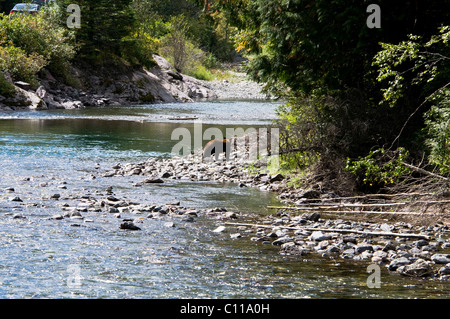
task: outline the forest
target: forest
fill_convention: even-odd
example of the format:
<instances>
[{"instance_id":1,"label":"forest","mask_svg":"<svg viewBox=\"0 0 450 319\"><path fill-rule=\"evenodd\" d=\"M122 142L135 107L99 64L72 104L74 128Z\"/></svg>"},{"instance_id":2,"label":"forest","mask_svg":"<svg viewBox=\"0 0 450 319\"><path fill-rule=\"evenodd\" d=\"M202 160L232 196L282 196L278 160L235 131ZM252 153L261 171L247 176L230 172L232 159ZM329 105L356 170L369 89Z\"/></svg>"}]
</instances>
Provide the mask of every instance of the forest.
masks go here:
<instances>
[{"instance_id":1,"label":"forest","mask_svg":"<svg viewBox=\"0 0 450 319\"><path fill-rule=\"evenodd\" d=\"M408 0L397 2L378 0L380 27L369 27L369 2L358 0L127 0L92 1L57 0L44 8L37 16L8 15L14 1L2 0L0 4L3 13L0 17L0 85L0 96L12 95L12 88L4 74L9 74L14 79L36 84L41 73L46 69L63 81L71 83L70 65L80 63L92 66L114 63L151 67L154 63L152 56L155 52L168 59L178 71L206 80L216 78L222 63L233 61L237 55L245 57L248 77L265 85L265 90L285 101L278 111L278 119L275 124L281 129L281 173L296 175L298 183L321 183L339 191L398 191L406 187L422 189L448 189L450 171L450 0ZM80 28L67 28L67 21L71 13L65 10L71 3L81 7Z\"/></svg>"}]
</instances>

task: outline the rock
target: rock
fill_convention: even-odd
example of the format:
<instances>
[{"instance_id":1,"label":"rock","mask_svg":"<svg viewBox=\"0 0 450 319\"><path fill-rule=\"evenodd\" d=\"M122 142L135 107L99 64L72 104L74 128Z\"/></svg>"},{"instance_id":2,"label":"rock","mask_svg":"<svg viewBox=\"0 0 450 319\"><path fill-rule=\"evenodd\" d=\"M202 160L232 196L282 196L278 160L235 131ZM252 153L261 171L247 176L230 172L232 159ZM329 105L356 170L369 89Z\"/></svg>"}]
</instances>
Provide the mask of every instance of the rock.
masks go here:
<instances>
[{"instance_id":1,"label":"rock","mask_svg":"<svg viewBox=\"0 0 450 319\"><path fill-rule=\"evenodd\" d=\"M414 245L418 248L420 249L421 248L430 244L429 243L428 241L424 239L420 239L420 240L414 242Z\"/></svg>"},{"instance_id":2,"label":"rock","mask_svg":"<svg viewBox=\"0 0 450 319\"><path fill-rule=\"evenodd\" d=\"M172 173L170 172L165 171L167 172L163 172L160 177L163 178L168 178L172 176Z\"/></svg>"},{"instance_id":3,"label":"rock","mask_svg":"<svg viewBox=\"0 0 450 319\"><path fill-rule=\"evenodd\" d=\"M381 251L383 250L378 250L373 253L372 260L374 262L386 262L388 260L387 256L388 256L387 252Z\"/></svg>"},{"instance_id":4,"label":"rock","mask_svg":"<svg viewBox=\"0 0 450 319\"><path fill-rule=\"evenodd\" d=\"M15 192L15 189L12 187L7 187L9 188L5 188L5 192L11 193Z\"/></svg>"},{"instance_id":5,"label":"rock","mask_svg":"<svg viewBox=\"0 0 450 319\"><path fill-rule=\"evenodd\" d=\"M400 257L391 261L389 265L388 264L388 269L391 271L396 271L398 267L406 265L411 264L411 262L408 258L404 257Z\"/></svg>"},{"instance_id":6,"label":"rock","mask_svg":"<svg viewBox=\"0 0 450 319\"><path fill-rule=\"evenodd\" d=\"M64 218L63 215L60 214L56 214L52 216L51 219L56 220L62 220Z\"/></svg>"},{"instance_id":7,"label":"rock","mask_svg":"<svg viewBox=\"0 0 450 319\"><path fill-rule=\"evenodd\" d=\"M24 90L30 90L31 88L31 84L23 81L18 81L14 82L14 84Z\"/></svg>"},{"instance_id":8,"label":"rock","mask_svg":"<svg viewBox=\"0 0 450 319\"><path fill-rule=\"evenodd\" d=\"M385 245L382 249L382 251L387 252L391 250L394 251L396 251L397 248L396 247L393 243L389 241Z\"/></svg>"},{"instance_id":9,"label":"rock","mask_svg":"<svg viewBox=\"0 0 450 319\"><path fill-rule=\"evenodd\" d=\"M431 256L431 260L436 264L446 264L450 263L450 254L435 254Z\"/></svg>"},{"instance_id":10,"label":"rock","mask_svg":"<svg viewBox=\"0 0 450 319\"><path fill-rule=\"evenodd\" d=\"M429 275L433 274L433 269L430 263L422 259L417 259L414 263L407 265L401 266L397 268L397 272L401 274L406 276L421 277L429 276Z\"/></svg>"},{"instance_id":11,"label":"rock","mask_svg":"<svg viewBox=\"0 0 450 319\"><path fill-rule=\"evenodd\" d=\"M11 217L14 219L25 219L26 217L21 214L15 214Z\"/></svg>"},{"instance_id":12,"label":"rock","mask_svg":"<svg viewBox=\"0 0 450 319\"><path fill-rule=\"evenodd\" d=\"M354 247L356 253L359 254L360 254L366 251L371 252L375 251L374 250L372 246L370 245L363 244L359 244Z\"/></svg>"},{"instance_id":13,"label":"rock","mask_svg":"<svg viewBox=\"0 0 450 319\"><path fill-rule=\"evenodd\" d=\"M308 220L315 222L317 222L320 218L320 214L316 212L313 212L313 213L309 215Z\"/></svg>"},{"instance_id":14,"label":"rock","mask_svg":"<svg viewBox=\"0 0 450 319\"><path fill-rule=\"evenodd\" d=\"M23 200L19 197L18 196L10 198L10 201L17 202L23 202Z\"/></svg>"},{"instance_id":15,"label":"rock","mask_svg":"<svg viewBox=\"0 0 450 319\"><path fill-rule=\"evenodd\" d=\"M172 228L176 226L175 225L173 222L166 222L165 224L164 222L164 227Z\"/></svg>"},{"instance_id":16,"label":"rock","mask_svg":"<svg viewBox=\"0 0 450 319\"><path fill-rule=\"evenodd\" d=\"M58 199L62 196L61 195L56 193L57 194L54 194L49 198L54 199Z\"/></svg>"},{"instance_id":17,"label":"rock","mask_svg":"<svg viewBox=\"0 0 450 319\"><path fill-rule=\"evenodd\" d=\"M120 224L119 228L121 229L132 230L141 230L141 228L137 227L133 222L129 221L124 221L124 222Z\"/></svg>"},{"instance_id":18,"label":"rock","mask_svg":"<svg viewBox=\"0 0 450 319\"><path fill-rule=\"evenodd\" d=\"M310 239L313 241L319 241L328 240L332 237L331 236L320 231L315 231L311 234Z\"/></svg>"},{"instance_id":19,"label":"rock","mask_svg":"<svg viewBox=\"0 0 450 319\"><path fill-rule=\"evenodd\" d=\"M272 242L272 245L279 246L277 245L282 245L293 240L291 237L285 236L280 238L279 238Z\"/></svg>"},{"instance_id":20,"label":"rock","mask_svg":"<svg viewBox=\"0 0 450 319\"><path fill-rule=\"evenodd\" d=\"M339 253L340 251L339 247L338 247L334 245L331 245L327 247L326 252L329 254Z\"/></svg>"},{"instance_id":21,"label":"rock","mask_svg":"<svg viewBox=\"0 0 450 319\"><path fill-rule=\"evenodd\" d=\"M385 232L392 232L395 228L395 226L384 223L382 224L381 224L379 228L381 228L379 229Z\"/></svg>"},{"instance_id":22,"label":"rock","mask_svg":"<svg viewBox=\"0 0 450 319\"><path fill-rule=\"evenodd\" d=\"M42 85L38 87L35 93L39 98L44 99L48 97L48 94L45 88Z\"/></svg>"},{"instance_id":23,"label":"rock","mask_svg":"<svg viewBox=\"0 0 450 319\"><path fill-rule=\"evenodd\" d=\"M352 248L347 248L349 249L345 249L341 254L341 257L345 259L350 259L354 258L355 254L355 250Z\"/></svg>"},{"instance_id":24,"label":"rock","mask_svg":"<svg viewBox=\"0 0 450 319\"><path fill-rule=\"evenodd\" d=\"M187 216L183 216L182 221L187 222L195 222L195 218L191 215L185 215Z\"/></svg>"},{"instance_id":25,"label":"rock","mask_svg":"<svg viewBox=\"0 0 450 319\"><path fill-rule=\"evenodd\" d=\"M289 241L291 242L287 242L281 245L281 253L300 256L304 255L309 251L305 249L300 246L295 244L295 242Z\"/></svg>"},{"instance_id":26,"label":"rock","mask_svg":"<svg viewBox=\"0 0 450 319\"><path fill-rule=\"evenodd\" d=\"M307 190L303 192L297 197L301 198L312 199L316 199L320 198L320 192L319 192L315 190Z\"/></svg>"},{"instance_id":27,"label":"rock","mask_svg":"<svg viewBox=\"0 0 450 319\"><path fill-rule=\"evenodd\" d=\"M450 275L450 264L446 264L446 265L440 268L438 272L441 275Z\"/></svg>"},{"instance_id":28,"label":"rock","mask_svg":"<svg viewBox=\"0 0 450 319\"><path fill-rule=\"evenodd\" d=\"M147 183L145 184L152 183L164 183L164 182L161 178L157 177L149 177L151 178L147 178L142 181L142 183Z\"/></svg>"},{"instance_id":29,"label":"rock","mask_svg":"<svg viewBox=\"0 0 450 319\"><path fill-rule=\"evenodd\" d=\"M116 202L120 200L118 199L112 195L108 195L110 196L107 196L107 200L109 201Z\"/></svg>"},{"instance_id":30,"label":"rock","mask_svg":"<svg viewBox=\"0 0 450 319\"><path fill-rule=\"evenodd\" d=\"M120 213L119 209L115 207L109 207L108 210L109 213L116 214Z\"/></svg>"},{"instance_id":31,"label":"rock","mask_svg":"<svg viewBox=\"0 0 450 319\"><path fill-rule=\"evenodd\" d=\"M224 226L218 226L217 228L212 231L212 232L217 233L221 233L226 231L226 227Z\"/></svg>"},{"instance_id":32,"label":"rock","mask_svg":"<svg viewBox=\"0 0 450 319\"><path fill-rule=\"evenodd\" d=\"M345 243L351 243L356 244L357 242L357 240L355 236L350 235L346 235L342 237L342 241Z\"/></svg>"},{"instance_id":33,"label":"rock","mask_svg":"<svg viewBox=\"0 0 450 319\"><path fill-rule=\"evenodd\" d=\"M240 233L233 233L235 234L230 234L231 239L235 239L240 238L242 237Z\"/></svg>"},{"instance_id":34,"label":"rock","mask_svg":"<svg viewBox=\"0 0 450 319\"><path fill-rule=\"evenodd\" d=\"M43 100L33 92L30 92L19 87L20 86L15 86L16 92L15 97L9 98L2 103L9 105L27 107L34 110L37 109L47 109L47 103Z\"/></svg>"},{"instance_id":35,"label":"rock","mask_svg":"<svg viewBox=\"0 0 450 319\"><path fill-rule=\"evenodd\" d=\"M275 175L276 176L271 177L269 181L272 183L275 182L284 180L284 176L281 174L279 173Z\"/></svg>"}]
</instances>

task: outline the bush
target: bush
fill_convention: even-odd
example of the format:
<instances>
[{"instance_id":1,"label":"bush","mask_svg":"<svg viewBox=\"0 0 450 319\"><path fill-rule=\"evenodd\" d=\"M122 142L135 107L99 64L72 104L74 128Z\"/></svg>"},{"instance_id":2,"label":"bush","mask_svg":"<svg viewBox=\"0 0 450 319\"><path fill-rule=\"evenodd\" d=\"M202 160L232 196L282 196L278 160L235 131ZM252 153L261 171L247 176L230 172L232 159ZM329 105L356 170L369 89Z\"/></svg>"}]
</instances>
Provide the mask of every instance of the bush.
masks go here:
<instances>
[{"instance_id":1,"label":"bush","mask_svg":"<svg viewBox=\"0 0 450 319\"><path fill-rule=\"evenodd\" d=\"M450 174L450 91L447 90L444 97L437 105L432 107L425 115L426 121L425 121L428 138L426 140L426 144L430 151L430 153L428 158L430 163L438 166L441 174Z\"/></svg>"},{"instance_id":2,"label":"bush","mask_svg":"<svg viewBox=\"0 0 450 319\"><path fill-rule=\"evenodd\" d=\"M15 88L14 87L5 77L1 71L0 74L0 95L4 96L5 97L9 97L13 96L15 92Z\"/></svg>"},{"instance_id":3,"label":"bush","mask_svg":"<svg viewBox=\"0 0 450 319\"><path fill-rule=\"evenodd\" d=\"M403 163L408 153L404 148L400 148L393 152L391 151L386 151L383 147L370 152L366 157L360 157L354 161L347 159L347 163L346 170L352 172L357 178L358 182L371 187L378 187L388 184L400 183L400 178L411 172Z\"/></svg>"},{"instance_id":4,"label":"bush","mask_svg":"<svg viewBox=\"0 0 450 319\"><path fill-rule=\"evenodd\" d=\"M10 45L6 46L0 46L0 70L5 70L9 72L14 79L21 80L28 82L34 86L37 86L37 80L36 76L37 72L43 68L46 64L45 59L41 56L35 53L28 55L25 51L20 48Z\"/></svg>"},{"instance_id":5,"label":"bush","mask_svg":"<svg viewBox=\"0 0 450 319\"><path fill-rule=\"evenodd\" d=\"M0 15L0 29L2 33L0 40L2 59L2 68L8 70L13 77L32 82L36 80L36 74L42 67L46 66L54 73L58 75L64 75L69 60L73 58L75 54L75 48L72 43L73 37L68 30L58 25L51 11L42 11L37 16L27 15L18 15L10 16Z\"/></svg>"}]
</instances>

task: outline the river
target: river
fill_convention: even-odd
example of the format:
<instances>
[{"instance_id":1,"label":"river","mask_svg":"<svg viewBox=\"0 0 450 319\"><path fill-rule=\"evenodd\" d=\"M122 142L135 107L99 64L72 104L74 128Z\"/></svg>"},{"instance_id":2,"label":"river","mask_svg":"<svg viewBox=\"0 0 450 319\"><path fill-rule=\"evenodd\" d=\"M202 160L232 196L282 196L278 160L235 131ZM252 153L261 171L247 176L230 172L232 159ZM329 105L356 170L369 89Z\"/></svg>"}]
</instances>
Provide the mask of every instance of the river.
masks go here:
<instances>
[{"instance_id":1,"label":"river","mask_svg":"<svg viewBox=\"0 0 450 319\"><path fill-rule=\"evenodd\" d=\"M52 220L51 216L62 213L63 203L72 204L76 198L103 197L107 187L112 187L115 196L136 202L162 204L178 199L183 206L205 208L224 207L228 210L269 215L266 206L279 204L275 194L229 184L175 180L147 187L133 187L140 178L133 176L104 178L102 174L118 163L146 161L149 157L168 157L176 141L170 140L174 128L185 127L192 128L192 121L169 121L170 116L198 117L205 129L209 127L261 127L269 125L276 115L274 102L217 101L182 104L167 104L90 109L6 112L0 114L0 298L370 298L414 298L447 297L450 284L443 282L403 278L382 268L380 289L367 287L367 264L341 260L325 259L318 256L292 257L280 255L278 247L251 241L249 235L243 233L241 238L231 240L230 233L212 233L219 221L208 218L198 218L194 224L175 221L175 227L165 227L166 219L149 219L131 212L122 214L122 218L140 218L142 232L119 230L121 220L103 212L82 212L84 220ZM22 201L11 201L18 196ZM51 198L57 192L59 199Z\"/></svg>"}]
</instances>

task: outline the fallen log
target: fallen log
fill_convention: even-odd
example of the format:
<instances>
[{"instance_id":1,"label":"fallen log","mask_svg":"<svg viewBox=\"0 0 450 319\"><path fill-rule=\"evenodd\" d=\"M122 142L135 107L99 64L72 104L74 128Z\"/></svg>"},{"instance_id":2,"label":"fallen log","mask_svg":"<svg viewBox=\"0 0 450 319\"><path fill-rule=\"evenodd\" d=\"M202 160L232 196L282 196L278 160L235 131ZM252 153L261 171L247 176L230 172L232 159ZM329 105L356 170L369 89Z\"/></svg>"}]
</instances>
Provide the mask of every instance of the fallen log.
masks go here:
<instances>
[{"instance_id":1,"label":"fallen log","mask_svg":"<svg viewBox=\"0 0 450 319\"><path fill-rule=\"evenodd\" d=\"M346 213L355 214L372 214L381 215L385 214L396 215L434 215L431 213L424 213L426 214L419 212L396 212L376 211L345 211L327 210L321 210L320 212L325 214L330 213L348 214ZM316 209L311 209L314 210Z\"/></svg>"},{"instance_id":2,"label":"fallen log","mask_svg":"<svg viewBox=\"0 0 450 319\"><path fill-rule=\"evenodd\" d=\"M267 225L244 223L238 223L226 222L225 225L244 226L250 227L269 228L278 228L294 230L322 231L327 232L350 233L363 234L375 236L383 236L404 237L411 238L430 239L430 236L419 234L402 233L384 232L380 232L362 231L350 229L337 229L325 228L303 227L284 226L272 225Z\"/></svg>"},{"instance_id":3,"label":"fallen log","mask_svg":"<svg viewBox=\"0 0 450 319\"><path fill-rule=\"evenodd\" d=\"M386 197L390 198L395 197L409 197L434 196L437 194L431 193L399 193L397 194L370 194L355 196L343 197L321 198L318 200L325 201L340 201L344 200L361 199L368 199L382 197ZM309 201L317 201L318 199L314 199L302 198L302 200Z\"/></svg>"},{"instance_id":4,"label":"fallen log","mask_svg":"<svg viewBox=\"0 0 450 319\"><path fill-rule=\"evenodd\" d=\"M402 162L402 164L406 166L406 167L422 174L426 175L439 179L446 181L450 181L450 179L440 175L430 172L418 167Z\"/></svg>"},{"instance_id":5,"label":"fallen log","mask_svg":"<svg viewBox=\"0 0 450 319\"><path fill-rule=\"evenodd\" d=\"M302 210L309 207L317 207L318 209L339 208L353 208L376 207L385 207L398 206L411 205L424 204L428 205L433 204L450 204L450 200L444 200L442 201L426 201L404 202L390 203L368 204L325 204L323 203L299 204L296 206L267 206L267 208L274 209L285 209L298 210Z\"/></svg>"}]
</instances>

